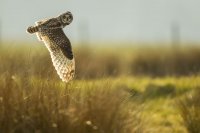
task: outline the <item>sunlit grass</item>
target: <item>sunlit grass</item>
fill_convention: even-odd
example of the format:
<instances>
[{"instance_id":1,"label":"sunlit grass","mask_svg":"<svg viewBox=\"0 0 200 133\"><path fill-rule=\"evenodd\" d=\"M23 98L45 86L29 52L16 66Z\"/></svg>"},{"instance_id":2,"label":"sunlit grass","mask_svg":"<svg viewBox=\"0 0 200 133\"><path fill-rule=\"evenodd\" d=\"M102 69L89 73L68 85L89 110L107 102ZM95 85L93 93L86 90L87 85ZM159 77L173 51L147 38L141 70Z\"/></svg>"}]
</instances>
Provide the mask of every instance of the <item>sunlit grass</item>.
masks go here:
<instances>
[{"instance_id":1,"label":"sunlit grass","mask_svg":"<svg viewBox=\"0 0 200 133\"><path fill-rule=\"evenodd\" d=\"M199 87L198 87L180 99L178 100L177 105L181 116L183 120L183 122L189 133L199 133L200 131L200 106L199 102L200 98L200 92Z\"/></svg>"},{"instance_id":2,"label":"sunlit grass","mask_svg":"<svg viewBox=\"0 0 200 133\"><path fill-rule=\"evenodd\" d=\"M105 48L96 50L93 48L79 49L81 48L74 48L76 61L76 78L67 84L61 82L53 67L48 52L44 46L36 45L29 46L25 44L23 45L2 45L0 51L0 131L5 132L22 132L26 133L39 132L51 132L90 133L132 133L138 132L151 133L159 132L166 133L172 132L179 133L186 133L188 128L187 122L181 113L180 109L176 102L200 87L200 76L198 76L198 62L195 61L198 57L198 49L192 51L197 51L189 55L190 51L186 49L181 50L184 57L188 57L185 61L186 63L197 64L196 73L190 74L184 74L191 66L187 68L181 69L185 71L182 76L176 73L163 75L158 74L154 67L144 65L147 63L153 64L156 62L160 70L164 70L159 61L163 62L166 61L156 57L162 53L168 60L172 59L170 49L157 51L155 49L135 48L132 53L129 48L126 52L124 47L123 52L119 53L109 48L104 52ZM133 72L137 70L134 66L141 67L149 70L142 73ZM138 62L138 59L142 59L145 63ZM183 100L181 105L185 105L185 100ZM173 72L170 68L168 72Z\"/></svg>"},{"instance_id":3,"label":"sunlit grass","mask_svg":"<svg viewBox=\"0 0 200 133\"><path fill-rule=\"evenodd\" d=\"M125 88L113 82L110 79L106 80L90 82L91 81L74 81L68 84L60 82L48 80L27 79L25 80L21 77L13 76L9 77L1 76L0 93L0 130L4 132L65 132L82 133L90 131L91 132L104 132L115 133L116 131L120 133L141 131L140 117L138 117L140 108L138 104L134 102L130 102L129 99L131 95L127 92L123 90Z\"/></svg>"},{"instance_id":4,"label":"sunlit grass","mask_svg":"<svg viewBox=\"0 0 200 133\"><path fill-rule=\"evenodd\" d=\"M200 81L200 77L190 77L176 78L172 77L151 79L147 77L135 78L106 78L99 80L74 80L68 84L58 81L38 79L36 78L25 79L16 75L10 77L0 76L0 93L1 115L0 119L2 127L0 127L2 131L21 130L25 132L29 130L34 131L48 132L52 130L62 132L62 131L87 132L87 123L96 130L96 126L100 129L106 132L112 132L121 125L122 132L133 130L135 131L140 130L144 132L186 132L186 130L182 123L182 120L176 105L176 101L184 95L199 86ZM159 96L160 92L152 94L154 89L158 92L157 88L166 86L170 83L175 88L175 92ZM113 129L108 129L106 122L110 120L117 122L110 125ZM109 117L106 115L110 113L118 116ZM154 85L151 91L146 91L149 89L149 85ZM187 90L182 93L181 88L186 88ZM91 125L90 122L95 122L97 125ZM9 121L10 125L4 125ZM80 130L75 131L75 128L79 128ZM183 83L187 81L187 85ZM122 126L123 123L127 123Z\"/></svg>"}]
</instances>

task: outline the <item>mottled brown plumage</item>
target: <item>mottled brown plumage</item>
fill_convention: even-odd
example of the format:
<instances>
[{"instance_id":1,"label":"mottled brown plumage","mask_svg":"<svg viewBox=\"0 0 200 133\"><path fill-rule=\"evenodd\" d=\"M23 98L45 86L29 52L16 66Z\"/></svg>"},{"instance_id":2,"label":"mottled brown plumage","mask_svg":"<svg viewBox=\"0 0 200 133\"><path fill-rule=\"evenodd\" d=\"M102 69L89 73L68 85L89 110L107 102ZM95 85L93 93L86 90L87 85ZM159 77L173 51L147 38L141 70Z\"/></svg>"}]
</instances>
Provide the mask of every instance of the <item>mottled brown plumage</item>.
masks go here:
<instances>
[{"instance_id":1,"label":"mottled brown plumage","mask_svg":"<svg viewBox=\"0 0 200 133\"><path fill-rule=\"evenodd\" d=\"M31 33L36 33L39 40L44 42L46 46L50 53L51 58L54 66L58 74L63 81L66 82L70 81L74 77L75 71L75 63L72 50L71 44L69 40L65 34L64 33L62 29L63 28L71 23L73 19L72 14L69 12L67 12L55 18L48 19L36 22L36 26L32 26L27 29L27 32L33 34Z\"/></svg>"}]
</instances>

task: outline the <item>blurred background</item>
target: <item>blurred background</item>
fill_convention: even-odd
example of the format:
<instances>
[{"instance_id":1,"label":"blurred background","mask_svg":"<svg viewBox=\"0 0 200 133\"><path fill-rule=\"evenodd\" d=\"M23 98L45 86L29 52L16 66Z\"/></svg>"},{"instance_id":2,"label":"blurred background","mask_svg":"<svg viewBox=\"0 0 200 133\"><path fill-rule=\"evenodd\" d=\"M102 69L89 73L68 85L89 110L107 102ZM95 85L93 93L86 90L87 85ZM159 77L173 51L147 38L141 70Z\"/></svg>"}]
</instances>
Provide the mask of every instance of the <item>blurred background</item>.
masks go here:
<instances>
[{"instance_id":1,"label":"blurred background","mask_svg":"<svg viewBox=\"0 0 200 133\"><path fill-rule=\"evenodd\" d=\"M66 132L73 133L169 133L200 133L200 41L200 1L196 0L0 0L0 131L7 133L49 133L53 132L58 133ZM56 73L47 49L43 43L38 41L37 37L26 33L26 28L34 24L39 20L56 16L67 11L71 11L74 17L73 22L68 26L64 30L72 44L74 54L76 63L76 70L75 78L68 83L62 82Z\"/></svg>"},{"instance_id":2,"label":"blurred background","mask_svg":"<svg viewBox=\"0 0 200 133\"><path fill-rule=\"evenodd\" d=\"M35 21L54 16L56 16L66 11L71 11L74 16L74 20L72 24L65 29L69 37L74 41L112 41L116 42L120 41L133 42L137 41L148 42L153 42L157 41L166 42L171 42L174 38L179 39L182 41L199 42L200 18L198 14L199 10L200 2L196 0L152 0L148 1L144 0L108 0L110 1L102 0L83 0L64 0L56 1L42 0L44 1L36 0L32 1L20 0L0 0L1 10L1 35L2 39L11 39L31 40L36 41L25 32L28 25L33 25Z\"/></svg>"},{"instance_id":3,"label":"blurred background","mask_svg":"<svg viewBox=\"0 0 200 133\"><path fill-rule=\"evenodd\" d=\"M77 76L84 77L95 77L125 75L145 75L156 76L177 75L175 76L184 75L199 74L200 68L200 64L199 60L200 54L199 42L200 30L200 16L198 15L200 2L196 0L152 0L148 1L144 0L108 0L110 1L103 0L99 1L89 0L67 0L53 1L45 0L41 1L37 0L32 1L20 0L13 1L9 0L0 0L0 41L8 46L8 45L15 46L12 44L22 44L28 47L33 47L29 50L29 54L33 53L35 47L43 47L43 44L37 40L36 36L27 34L26 29L28 26L33 25L35 21L56 16L66 11L71 11L74 17L73 23L64 29L65 32L70 39L72 43L77 61ZM40 44L38 45L31 45L33 44ZM43 49L42 52L47 51Z\"/></svg>"}]
</instances>

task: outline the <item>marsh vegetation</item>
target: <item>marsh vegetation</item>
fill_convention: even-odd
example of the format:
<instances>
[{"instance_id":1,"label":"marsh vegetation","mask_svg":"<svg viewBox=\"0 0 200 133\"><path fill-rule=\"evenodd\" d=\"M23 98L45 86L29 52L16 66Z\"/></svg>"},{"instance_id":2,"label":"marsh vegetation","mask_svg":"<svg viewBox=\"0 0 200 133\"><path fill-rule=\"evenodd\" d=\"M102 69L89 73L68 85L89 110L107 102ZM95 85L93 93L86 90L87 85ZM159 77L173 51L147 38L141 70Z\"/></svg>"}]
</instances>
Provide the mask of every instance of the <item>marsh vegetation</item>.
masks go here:
<instances>
[{"instance_id":1,"label":"marsh vegetation","mask_svg":"<svg viewBox=\"0 0 200 133\"><path fill-rule=\"evenodd\" d=\"M18 133L33 133L54 132L60 133L64 132L75 133L151 133L159 132L166 133L172 132L179 133L199 133L200 114L199 110L200 64L199 60L200 56L200 48L196 47L184 47L176 51L167 47L163 47L156 48L152 47L116 48L116 51L111 48L89 48L75 47L76 69L76 76L74 80L67 84L61 82L53 67L47 50L42 45L12 44L5 44L0 46L0 131L7 133L11 132Z\"/></svg>"}]
</instances>

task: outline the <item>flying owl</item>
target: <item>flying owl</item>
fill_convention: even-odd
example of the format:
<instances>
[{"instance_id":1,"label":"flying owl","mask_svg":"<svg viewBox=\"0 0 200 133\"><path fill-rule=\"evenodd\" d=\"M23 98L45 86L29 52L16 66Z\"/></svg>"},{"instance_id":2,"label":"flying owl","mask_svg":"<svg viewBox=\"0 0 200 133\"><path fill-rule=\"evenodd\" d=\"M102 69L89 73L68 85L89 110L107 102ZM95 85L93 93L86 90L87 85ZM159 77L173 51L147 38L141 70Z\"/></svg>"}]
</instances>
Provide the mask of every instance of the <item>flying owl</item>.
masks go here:
<instances>
[{"instance_id":1,"label":"flying owl","mask_svg":"<svg viewBox=\"0 0 200 133\"><path fill-rule=\"evenodd\" d=\"M31 26L27 28L27 32L31 34L36 33L37 37L40 40L38 41L43 41L45 45L50 53L51 58L54 66L59 76L62 80L62 81L67 82L73 79L75 72L75 62L72 50L72 47L70 42L66 35L65 34L64 35L63 28L68 25L72 22L73 18L72 14L70 12L66 12L54 18L46 19L39 21L35 22L36 26Z\"/></svg>"}]
</instances>

